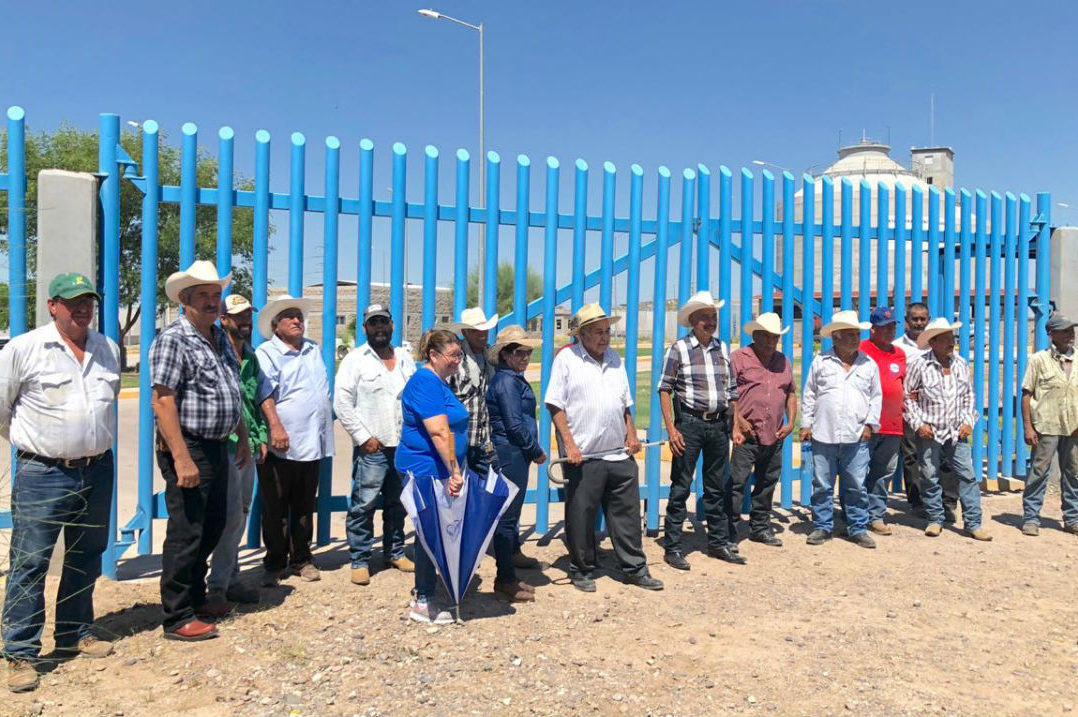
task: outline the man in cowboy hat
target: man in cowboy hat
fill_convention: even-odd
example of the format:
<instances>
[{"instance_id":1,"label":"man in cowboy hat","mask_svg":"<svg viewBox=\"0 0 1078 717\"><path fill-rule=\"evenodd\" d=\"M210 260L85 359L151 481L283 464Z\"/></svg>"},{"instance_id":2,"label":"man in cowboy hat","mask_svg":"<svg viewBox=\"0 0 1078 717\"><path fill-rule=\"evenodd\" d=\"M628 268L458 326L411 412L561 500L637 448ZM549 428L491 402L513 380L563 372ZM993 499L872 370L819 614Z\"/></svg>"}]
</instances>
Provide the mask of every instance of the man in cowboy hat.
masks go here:
<instances>
[{"instance_id":1,"label":"man in cowboy hat","mask_svg":"<svg viewBox=\"0 0 1078 717\"><path fill-rule=\"evenodd\" d=\"M254 349L250 345L253 323L253 308L248 299L240 294L230 294L222 303L220 324L226 332L233 351L239 359L243 422L248 431L250 451L254 459L241 468L230 462L227 521L217 546L213 553L207 582L210 602L257 603L260 598L258 588L240 582L238 554L239 544L246 527L256 476L255 463L263 463L267 450L267 427L258 403L260 385L264 380ZM229 454L234 455L238 446L238 434L234 433L229 438Z\"/></svg>"},{"instance_id":2,"label":"man in cowboy hat","mask_svg":"<svg viewBox=\"0 0 1078 717\"><path fill-rule=\"evenodd\" d=\"M748 479L755 472L755 481L752 489L749 540L778 548L783 542L774 533L769 523L774 491L782 472L782 444L792 431L797 415L798 403L791 362L777 349L779 338L790 329L782 327L778 314L768 311L744 326L744 330L754 338L751 344L732 353L731 360L739 396L735 419L741 426L735 429L730 471L731 483L728 508L731 536L736 536Z\"/></svg>"},{"instance_id":3,"label":"man in cowboy hat","mask_svg":"<svg viewBox=\"0 0 1078 717\"><path fill-rule=\"evenodd\" d=\"M262 529L265 546L263 586L275 586L290 573L297 573L305 582L320 580L320 574L313 562L310 547L321 459L334 456L331 399L327 372L317 343L304 336L309 301L285 294L268 301L259 314L258 328L265 341L258 346L257 354L266 382L262 406L270 430L270 447L259 481L263 518Z\"/></svg>"},{"instance_id":4,"label":"man in cowboy hat","mask_svg":"<svg viewBox=\"0 0 1078 717\"><path fill-rule=\"evenodd\" d=\"M365 311L362 325L367 341L353 350L341 361L334 386L334 407L341 425L353 440L352 471L352 493L346 524L349 551L351 560L351 583L366 586L370 581L370 559L373 553L375 501L382 496L382 514L383 551L385 564L406 572L414 572L414 565L405 555L405 510L401 502L402 479L394 467L394 457L400 441L402 419L401 395L407 381L417 370L410 352L392 345L393 323L389 310L383 304L370 304Z\"/></svg>"},{"instance_id":5,"label":"man in cowboy hat","mask_svg":"<svg viewBox=\"0 0 1078 717\"><path fill-rule=\"evenodd\" d=\"M580 341L555 355L544 400L565 450L568 461L565 474L568 486L565 511L566 533L571 562L570 575L572 583L578 590L596 592L597 550L594 528L600 506L604 509L609 533L620 568L630 583L649 590L662 590L662 582L650 576L642 546L638 475L638 466L631 456L641 450L631 411L633 401L622 359L610 347L610 325L621 318L608 316L598 303L583 305L573 317L573 332Z\"/></svg>"},{"instance_id":6,"label":"man in cowboy hat","mask_svg":"<svg viewBox=\"0 0 1078 717\"><path fill-rule=\"evenodd\" d=\"M686 506L699 458L703 457L703 503L708 535L707 555L740 566L748 561L731 547L727 513L726 474L730 445L730 432L737 404L738 392L726 345L714 336L717 325L717 311L725 302L715 300L706 290L692 296L678 311L678 323L691 329L690 333L670 345L665 356L662 374L657 386L663 418L668 432L673 459L671 470L671 484L665 519L665 562L676 569L689 570L690 565L683 555L681 543L682 528L686 517Z\"/></svg>"},{"instance_id":7,"label":"man in cowboy hat","mask_svg":"<svg viewBox=\"0 0 1078 717\"><path fill-rule=\"evenodd\" d=\"M10 565L3 607L3 655L8 663L8 688L15 693L33 690L39 683L37 668L44 626L46 574L61 529L65 540L62 574L57 593L54 636L57 652L101 658L112 653L112 645L92 635L94 586L101 569L100 557L108 545L109 508L113 490L114 459L112 451L120 369L119 350L116 343L90 327L99 296L87 276L64 272L50 281L48 307L53 322L13 338L0 353L0 433L16 451L11 497Z\"/></svg>"},{"instance_id":8,"label":"man in cowboy hat","mask_svg":"<svg viewBox=\"0 0 1078 717\"><path fill-rule=\"evenodd\" d=\"M230 274L220 278L213 263L202 260L169 276L164 289L169 299L182 305L183 313L154 339L149 353L154 412L158 423L157 460L166 485L165 500L169 515L162 557L161 588L164 638L185 641L202 640L218 636L216 627L209 622L230 613L232 605L226 602L207 603L205 582L207 559L216 547L226 523L229 480L229 436L234 432L239 436L234 463L243 469L250 460L248 432L242 420L242 394L239 378L240 365L226 334L216 323L220 313L222 290L230 283Z\"/></svg>"},{"instance_id":9,"label":"man in cowboy hat","mask_svg":"<svg viewBox=\"0 0 1078 717\"><path fill-rule=\"evenodd\" d=\"M1053 456L1058 456L1060 471L1062 507L1065 533L1078 534L1078 371L1074 370L1075 353L1074 349L1075 329L1078 324L1059 313L1049 316L1046 327L1052 345L1030 357L1022 387L1022 410L1025 440L1032 448L1031 468L1023 493L1023 533L1034 537L1039 533L1039 518Z\"/></svg>"},{"instance_id":10,"label":"man in cowboy hat","mask_svg":"<svg viewBox=\"0 0 1078 717\"><path fill-rule=\"evenodd\" d=\"M907 420L916 433L916 442L920 471L920 486L929 522L924 534L932 538L941 534L944 515L939 478L940 467L948 464L957 479L964 526L968 534L976 540L989 541L992 537L982 526L979 481L973 470L969 440L973 426L980 416L967 362L963 357L954 353L954 332L962 325L958 322L952 323L941 317L930 322L918 338L919 347L930 350L907 366L905 407Z\"/></svg>"},{"instance_id":11,"label":"man in cowboy hat","mask_svg":"<svg viewBox=\"0 0 1078 717\"><path fill-rule=\"evenodd\" d=\"M882 397L879 373L875 362L859 350L860 332L869 328L872 324L859 322L855 310L836 312L831 322L821 328L820 335L832 339L833 349L816 356L810 366L803 393L801 441L811 441L813 468L812 512L814 528L806 540L811 545L820 545L832 538L834 478L838 474L849 539L863 548L875 548L875 543L868 533L868 498L865 486L869 463L869 440L879 427Z\"/></svg>"},{"instance_id":12,"label":"man in cowboy hat","mask_svg":"<svg viewBox=\"0 0 1078 717\"><path fill-rule=\"evenodd\" d=\"M871 311L869 337L861 342L860 350L875 362L879 371L883 396L879 431L872 436L869 445L870 463L865 487L868 494L869 504L869 528L874 534L889 535L893 532L884 521L887 511L888 485L897 470L903 429L904 380L907 362L905 353L894 345L897 321L893 309L880 305Z\"/></svg>"},{"instance_id":13,"label":"man in cowboy hat","mask_svg":"<svg viewBox=\"0 0 1078 717\"><path fill-rule=\"evenodd\" d=\"M464 338L462 345L464 357L459 366L457 373L450 377L448 382L450 387L469 413L468 446L467 462L470 469L485 476L490 465L493 451L490 439L489 417L485 399L487 387L495 372L495 367L486 358L490 330L496 327L499 317L497 313L488 319L481 307L471 307L461 312L461 320L448 328Z\"/></svg>"}]
</instances>

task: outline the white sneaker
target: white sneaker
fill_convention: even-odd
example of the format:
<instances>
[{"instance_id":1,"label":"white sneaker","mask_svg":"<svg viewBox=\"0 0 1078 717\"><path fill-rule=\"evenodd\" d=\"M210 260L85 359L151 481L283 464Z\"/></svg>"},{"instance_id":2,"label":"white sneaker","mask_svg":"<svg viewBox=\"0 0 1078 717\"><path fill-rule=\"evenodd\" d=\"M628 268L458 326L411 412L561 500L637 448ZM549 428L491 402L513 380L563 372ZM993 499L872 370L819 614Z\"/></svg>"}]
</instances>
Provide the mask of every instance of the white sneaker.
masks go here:
<instances>
[{"instance_id":1,"label":"white sneaker","mask_svg":"<svg viewBox=\"0 0 1078 717\"><path fill-rule=\"evenodd\" d=\"M411 604L409 616L412 620L423 623L439 625L451 624L456 620L449 611L441 610L427 601L414 600Z\"/></svg>"}]
</instances>

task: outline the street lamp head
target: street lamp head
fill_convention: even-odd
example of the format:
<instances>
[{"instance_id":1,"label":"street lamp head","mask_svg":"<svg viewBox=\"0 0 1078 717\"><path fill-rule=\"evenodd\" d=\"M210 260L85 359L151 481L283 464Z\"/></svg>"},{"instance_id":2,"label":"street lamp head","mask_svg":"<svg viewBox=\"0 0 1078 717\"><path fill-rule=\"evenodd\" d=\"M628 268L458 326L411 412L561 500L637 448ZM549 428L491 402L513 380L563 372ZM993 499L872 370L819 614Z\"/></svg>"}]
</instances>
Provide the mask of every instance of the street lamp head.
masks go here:
<instances>
[{"instance_id":1,"label":"street lamp head","mask_svg":"<svg viewBox=\"0 0 1078 717\"><path fill-rule=\"evenodd\" d=\"M752 162L753 164L761 166L766 166L768 163L764 161L756 159L755 158Z\"/></svg>"},{"instance_id":2,"label":"street lamp head","mask_svg":"<svg viewBox=\"0 0 1078 717\"><path fill-rule=\"evenodd\" d=\"M419 9L418 12L421 15L434 19L438 19L442 16L440 13L432 9Z\"/></svg>"}]
</instances>

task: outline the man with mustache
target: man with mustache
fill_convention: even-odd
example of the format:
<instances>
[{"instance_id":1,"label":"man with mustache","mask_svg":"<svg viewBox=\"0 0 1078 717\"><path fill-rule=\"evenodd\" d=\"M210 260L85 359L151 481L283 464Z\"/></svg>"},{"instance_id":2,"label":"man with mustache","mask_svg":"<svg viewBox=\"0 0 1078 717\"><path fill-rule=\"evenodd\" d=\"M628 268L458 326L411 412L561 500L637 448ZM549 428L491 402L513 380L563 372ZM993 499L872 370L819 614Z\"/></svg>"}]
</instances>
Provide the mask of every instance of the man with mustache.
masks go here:
<instances>
[{"instance_id":1,"label":"man with mustache","mask_svg":"<svg viewBox=\"0 0 1078 717\"><path fill-rule=\"evenodd\" d=\"M231 603L208 603L206 593L207 559L215 549L226 523L229 480L229 436L235 432L239 439L233 463L242 470L250 462L249 436L242 419L242 396L239 379L240 365L225 331L217 325L223 289L230 283L230 274L220 278L213 263L203 260L169 276L164 287L167 297L180 304L184 312L155 338L148 352L153 389L153 408L157 422L157 461L166 485L165 500L169 515L162 555L161 591L165 640L195 641L218 637L217 627L211 622L230 613Z\"/></svg>"},{"instance_id":2,"label":"man with mustache","mask_svg":"<svg viewBox=\"0 0 1078 717\"><path fill-rule=\"evenodd\" d=\"M55 645L58 652L100 658L112 653L112 645L92 635L94 585L100 573L100 558L108 543L108 524L114 472L113 442L120 367L118 346L90 327L98 294L89 280L79 273L58 274L50 283L48 305L53 322L14 338L0 353L0 433L16 450L17 464L11 494L12 525L9 568L3 610L3 654L8 663L8 688L15 693L33 690L39 683L37 667L45 616L45 580L54 546L63 529L65 550L56 603Z\"/></svg>"}]
</instances>

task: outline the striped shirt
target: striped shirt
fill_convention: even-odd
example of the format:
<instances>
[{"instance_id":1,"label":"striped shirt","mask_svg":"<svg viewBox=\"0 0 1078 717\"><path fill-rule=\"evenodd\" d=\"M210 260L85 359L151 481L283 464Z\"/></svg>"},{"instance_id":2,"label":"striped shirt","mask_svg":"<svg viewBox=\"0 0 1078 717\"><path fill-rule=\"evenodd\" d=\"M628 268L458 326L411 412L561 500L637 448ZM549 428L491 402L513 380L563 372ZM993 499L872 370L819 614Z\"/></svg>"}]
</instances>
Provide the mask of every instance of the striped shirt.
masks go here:
<instances>
[{"instance_id":1,"label":"striped shirt","mask_svg":"<svg viewBox=\"0 0 1078 717\"><path fill-rule=\"evenodd\" d=\"M592 357L581 344L574 344L557 353L553 362L544 403L564 411L573 440L583 455L624 447L626 439L625 411L634 404L623 362L619 355L608 347L603 356L601 362ZM627 452L621 451L603 456L604 460L614 461L628 458Z\"/></svg>"},{"instance_id":2,"label":"striped shirt","mask_svg":"<svg viewBox=\"0 0 1078 717\"><path fill-rule=\"evenodd\" d=\"M658 386L658 391L672 393L682 405L692 410L709 413L723 409L738 398L738 391L727 348L721 340L713 338L706 347L691 333L672 344L666 352L662 374Z\"/></svg>"},{"instance_id":3,"label":"striped shirt","mask_svg":"<svg viewBox=\"0 0 1078 717\"><path fill-rule=\"evenodd\" d=\"M462 340L460 345L463 352L463 358L457 372L449 377L448 384L458 399L469 412L468 443L469 447L484 448L490 443L490 429L489 416L485 398L489 382L496 370L486 359L484 352L475 354L466 340Z\"/></svg>"},{"instance_id":4,"label":"striped shirt","mask_svg":"<svg viewBox=\"0 0 1078 717\"><path fill-rule=\"evenodd\" d=\"M973 427L980 416L980 411L976 406L974 389L970 379L968 363L958 353L952 356L949 373L944 374L944 368L931 350L908 364L905 385L907 393L905 401L905 419L914 431L926 424L933 428L935 442L942 444L957 439L959 427L964 424ZM917 401L910 399L910 394L916 391L918 396Z\"/></svg>"},{"instance_id":5,"label":"striped shirt","mask_svg":"<svg viewBox=\"0 0 1078 717\"><path fill-rule=\"evenodd\" d=\"M860 442L865 426L878 430L882 405L882 391L877 364L870 358L859 350L848 371L840 358L832 350L817 356L810 366L802 397L802 426L811 429L814 441L830 444L847 444Z\"/></svg>"}]
</instances>

